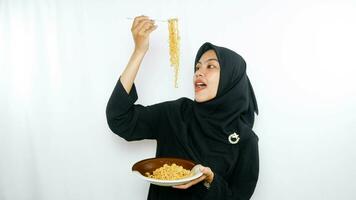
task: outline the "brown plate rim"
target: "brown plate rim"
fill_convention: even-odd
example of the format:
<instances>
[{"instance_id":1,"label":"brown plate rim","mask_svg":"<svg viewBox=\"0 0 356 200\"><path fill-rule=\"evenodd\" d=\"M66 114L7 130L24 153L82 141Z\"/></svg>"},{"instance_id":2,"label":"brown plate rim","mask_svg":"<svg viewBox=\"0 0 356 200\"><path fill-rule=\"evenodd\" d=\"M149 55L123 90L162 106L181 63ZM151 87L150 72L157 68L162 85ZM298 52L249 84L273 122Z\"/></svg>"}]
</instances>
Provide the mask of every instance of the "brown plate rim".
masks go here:
<instances>
[{"instance_id":1,"label":"brown plate rim","mask_svg":"<svg viewBox=\"0 0 356 200\"><path fill-rule=\"evenodd\" d=\"M149 158L141 160L137 162L133 165L131 169L133 171L137 171L133 169L136 168L134 167L141 163L144 162L152 160L160 159L165 160L163 159L170 160L178 160L187 161L193 164L194 167L196 164L195 162L189 159L174 157L151 157L153 158Z\"/></svg>"}]
</instances>

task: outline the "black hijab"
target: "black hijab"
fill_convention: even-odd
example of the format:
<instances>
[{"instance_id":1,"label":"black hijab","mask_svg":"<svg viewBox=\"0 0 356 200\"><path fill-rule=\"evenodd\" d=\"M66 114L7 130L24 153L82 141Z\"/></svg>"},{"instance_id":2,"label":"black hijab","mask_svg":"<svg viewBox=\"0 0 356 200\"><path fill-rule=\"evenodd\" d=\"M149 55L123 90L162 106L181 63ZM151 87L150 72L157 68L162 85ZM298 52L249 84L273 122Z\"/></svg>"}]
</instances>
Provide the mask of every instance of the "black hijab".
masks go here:
<instances>
[{"instance_id":1,"label":"black hijab","mask_svg":"<svg viewBox=\"0 0 356 200\"><path fill-rule=\"evenodd\" d=\"M258 109L254 93L251 85L246 73L246 64L243 58L233 51L223 47L216 46L210 43L204 43L200 48L197 53L195 61L195 66L203 54L210 49L214 50L217 56L220 67L220 78L216 97L208 101L200 103L186 98L181 98L181 101L172 101L179 105L179 110L175 111L175 106L170 109L168 113L168 118L175 134L175 139L179 144L181 148L172 155L169 150L166 154L159 154L159 156L181 156L192 160L205 166L208 166L219 174L224 174L225 178L229 177L233 171L234 165L239 157L239 150L241 145L246 140L255 134L252 130L254 122L254 113L258 113ZM232 143L229 139L234 132L238 135L238 139L236 143ZM158 149L165 148L167 144L162 144L158 141ZM166 135L171 137L171 134Z\"/></svg>"},{"instance_id":2,"label":"black hijab","mask_svg":"<svg viewBox=\"0 0 356 200\"><path fill-rule=\"evenodd\" d=\"M247 128L252 129L254 122L254 113L258 114L258 107L252 86L246 73L246 64L244 60L240 55L229 49L217 46L207 42L202 45L199 49L196 56L194 65L194 67L204 53L209 50L214 50L217 56L220 67L220 78L216 97L211 100L201 103L194 101L194 114L196 119L203 129L204 134L208 136L224 143L231 143L227 139L232 132L240 133L244 128L240 126L245 125Z\"/></svg>"}]
</instances>

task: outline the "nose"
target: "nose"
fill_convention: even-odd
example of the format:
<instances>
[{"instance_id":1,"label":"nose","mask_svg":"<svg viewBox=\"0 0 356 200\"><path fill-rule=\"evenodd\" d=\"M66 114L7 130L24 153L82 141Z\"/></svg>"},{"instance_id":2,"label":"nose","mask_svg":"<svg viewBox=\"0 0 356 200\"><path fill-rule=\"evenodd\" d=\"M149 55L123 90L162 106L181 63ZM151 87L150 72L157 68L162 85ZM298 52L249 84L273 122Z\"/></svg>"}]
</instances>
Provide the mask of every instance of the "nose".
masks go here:
<instances>
[{"instance_id":1,"label":"nose","mask_svg":"<svg viewBox=\"0 0 356 200\"><path fill-rule=\"evenodd\" d=\"M198 77L204 76L204 74L202 70L200 69L195 72L195 76Z\"/></svg>"}]
</instances>

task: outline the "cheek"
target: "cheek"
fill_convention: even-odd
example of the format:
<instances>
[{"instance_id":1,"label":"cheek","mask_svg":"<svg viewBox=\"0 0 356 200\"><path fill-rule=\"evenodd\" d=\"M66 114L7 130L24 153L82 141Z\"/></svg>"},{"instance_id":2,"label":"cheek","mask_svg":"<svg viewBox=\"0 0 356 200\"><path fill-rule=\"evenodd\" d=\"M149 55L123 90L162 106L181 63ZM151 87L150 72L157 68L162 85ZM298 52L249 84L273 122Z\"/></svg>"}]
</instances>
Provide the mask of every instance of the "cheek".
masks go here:
<instances>
[{"instance_id":1,"label":"cheek","mask_svg":"<svg viewBox=\"0 0 356 200\"><path fill-rule=\"evenodd\" d=\"M217 74L219 73L215 74L211 77L211 81L212 85L214 88L215 89L217 89L219 84L219 74Z\"/></svg>"}]
</instances>

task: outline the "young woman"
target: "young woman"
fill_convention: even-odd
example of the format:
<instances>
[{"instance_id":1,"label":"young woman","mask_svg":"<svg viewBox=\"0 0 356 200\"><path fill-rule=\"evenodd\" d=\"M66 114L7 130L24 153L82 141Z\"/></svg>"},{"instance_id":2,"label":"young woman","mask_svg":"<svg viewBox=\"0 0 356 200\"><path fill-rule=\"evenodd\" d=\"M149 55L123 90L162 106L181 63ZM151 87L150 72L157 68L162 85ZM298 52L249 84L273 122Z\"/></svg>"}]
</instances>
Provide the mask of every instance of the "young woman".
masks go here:
<instances>
[{"instance_id":1,"label":"young woman","mask_svg":"<svg viewBox=\"0 0 356 200\"><path fill-rule=\"evenodd\" d=\"M252 130L254 122L254 113L258 114L258 108L253 89L246 74L246 64L243 58L234 51L208 43L203 44L198 51L195 59L193 83L195 87L195 101L185 98L164 102L149 106L143 106L135 103L137 96L134 81L142 60L149 47L149 34L156 29L154 22L145 16L135 17L131 30L135 43L135 49L126 68L120 77L109 100L106 110L107 120L111 130L128 141L147 139L157 139L156 157L178 157L188 159L201 164L202 176L184 185L169 187L150 185L148 200L180 200L184 199L205 200L246 200L250 198L254 191L257 182L259 170L258 137Z\"/></svg>"}]
</instances>

